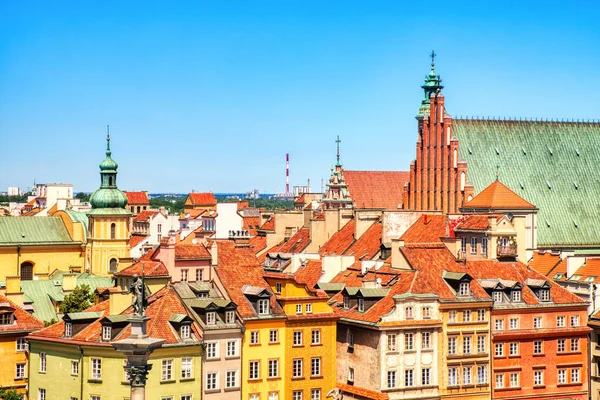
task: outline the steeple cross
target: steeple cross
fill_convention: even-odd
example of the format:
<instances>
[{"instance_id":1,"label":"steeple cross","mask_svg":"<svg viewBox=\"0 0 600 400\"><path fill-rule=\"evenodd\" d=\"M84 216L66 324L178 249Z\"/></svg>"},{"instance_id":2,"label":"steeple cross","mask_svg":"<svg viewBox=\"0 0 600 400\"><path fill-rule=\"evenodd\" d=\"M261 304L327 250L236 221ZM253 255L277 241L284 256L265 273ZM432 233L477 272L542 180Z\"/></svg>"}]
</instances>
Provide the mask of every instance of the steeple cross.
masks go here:
<instances>
[{"instance_id":1,"label":"steeple cross","mask_svg":"<svg viewBox=\"0 0 600 400\"><path fill-rule=\"evenodd\" d=\"M336 143L337 145L337 163L339 166L340 162L340 145L341 141L339 137L339 135L337 135Z\"/></svg>"},{"instance_id":2,"label":"steeple cross","mask_svg":"<svg viewBox=\"0 0 600 400\"><path fill-rule=\"evenodd\" d=\"M434 66L434 59L436 55L434 51L432 49L432 51L430 56L432 61L431 64L432 69Z\"/></svg>"}]
</instances>

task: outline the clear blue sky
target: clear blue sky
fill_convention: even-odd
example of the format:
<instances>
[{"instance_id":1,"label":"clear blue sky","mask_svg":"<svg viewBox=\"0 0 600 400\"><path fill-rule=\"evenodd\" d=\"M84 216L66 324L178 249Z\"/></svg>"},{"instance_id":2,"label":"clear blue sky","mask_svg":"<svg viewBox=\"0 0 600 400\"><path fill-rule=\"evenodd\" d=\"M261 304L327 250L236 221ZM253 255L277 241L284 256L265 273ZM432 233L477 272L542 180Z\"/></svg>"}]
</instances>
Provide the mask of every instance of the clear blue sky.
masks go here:
<instances>
[{"instance_id":1,"label":"clear blue sky","mask_svg":"<svg viewBox=\"0 0 600 400\"><path fill-rule=\"evenodd\" d=\"M422 95L420 87L429 67L429 51L436 49L436 71L442 75L448 111L454 115L600 119L600 101L597 88L600 63L600 2L513 1L439 2L379 1L300 1L135 2L131 1L0 1L0 192L12 185L27 187L35 181L74 183L76 191L94 191L99 185L98 164L104 157L106 124L111 126L113 158L119 163L119 187L125 190L238 192L257 188L263 192L283 191L286 153L291 157L291 184L304 184L309 177L316 190L335 160L335 135L342 137L342 161L347 169L406 170L415 153L416 115Z\"/></svg>"}]
</instances>

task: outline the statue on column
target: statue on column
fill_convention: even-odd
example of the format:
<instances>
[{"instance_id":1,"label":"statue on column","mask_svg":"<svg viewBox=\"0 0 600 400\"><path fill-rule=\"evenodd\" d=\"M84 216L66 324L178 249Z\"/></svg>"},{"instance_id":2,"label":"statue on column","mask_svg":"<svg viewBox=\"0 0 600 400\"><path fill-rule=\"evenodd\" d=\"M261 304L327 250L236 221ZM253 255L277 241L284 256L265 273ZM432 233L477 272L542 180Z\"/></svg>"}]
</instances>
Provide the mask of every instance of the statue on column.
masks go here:
<instances>
[{"instance_id":1,"label":"statue on column","mask_svg":"<svg viewBox=\"0 0 600 400\"><path fill-rule=\"evenodd\" d=\"M132 304L134 311L134 316L141 317L145 317L145 311L148 304L147 301L144 279L134 274L133 278L133 282L129 288L129 292L133 294Z\"/></svg>"}]
</instances>

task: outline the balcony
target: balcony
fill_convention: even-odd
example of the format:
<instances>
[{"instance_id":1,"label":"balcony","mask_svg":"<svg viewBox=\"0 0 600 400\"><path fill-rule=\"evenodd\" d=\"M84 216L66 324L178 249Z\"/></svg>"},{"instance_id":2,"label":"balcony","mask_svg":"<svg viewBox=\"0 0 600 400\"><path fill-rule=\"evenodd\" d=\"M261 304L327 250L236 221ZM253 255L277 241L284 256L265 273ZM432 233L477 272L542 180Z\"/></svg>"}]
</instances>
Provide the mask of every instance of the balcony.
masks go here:
<instances>
[{"instance_id":1,"label":"balcony","mask_svg":"<svg viewBox=\"0 0 600 400\"><path fill-rule=\"evenodd\" d=\"M498 244L497 249L497 258L515 258L517 255L517 246L516 244L512 244L504 245Z\"/></svg>"}]
</instances>

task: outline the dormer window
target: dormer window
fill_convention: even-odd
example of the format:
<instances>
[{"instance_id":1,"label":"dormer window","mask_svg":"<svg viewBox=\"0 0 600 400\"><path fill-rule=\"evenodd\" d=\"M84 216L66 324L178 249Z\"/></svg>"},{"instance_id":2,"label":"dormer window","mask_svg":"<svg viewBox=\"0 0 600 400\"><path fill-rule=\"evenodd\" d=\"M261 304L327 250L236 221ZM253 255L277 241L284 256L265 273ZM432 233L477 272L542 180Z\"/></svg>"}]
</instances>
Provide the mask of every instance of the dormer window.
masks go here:
<instances>
[{"instance_id":1,"label":"dormer window","mask_svg":"<svg viewBox=\"0 0 600 400\"><path fill-rule=\"evenodd\" d=\"M549 289L543 288L545 289L540 289L538 292L538 296L541 301L545 302L549 302L550 300L550 289Z\"/></svg>"},{"instance_id":2,"label":"dormer window","mask_svg":"<svg viewBox=\"0 0 600 400\"><path fill-rule=\"evenodd\" d=\"M72 323L68 322L65 322L65 327L64 336L67 337L71 337L72 335Z\"/></svg>"},{"instance_id":3,"label":"dormer window","mask_svg":"<svg viewBox=\"0 0 600 400\"><path fill-rule=\"evenodd\" d=\"M503 295L502 291L497 290L493 292L493 299L494 303L502 303L503 299Z\"/></svg>"},{"instance_id":4,"label":"dormer window","mask_svg":"<svg viewBox=\"0 0 600 400\"><path fill-rule=\"evenodd\" d=\"M521 290L512 290L511 293L511 302L520 302L521 300Z\"/></svg>"},{"instance_id":5,"label":"dormer window","mask_svg":"<svg viewBox=\"0 0 600 400\"><path fill-rule=\"evenodd\" d=\"M405 309L405 319L413 319L414 317L413 311L413 307L411 306L407 306Z\"/></svg>"},{"instance_id":6,"label":"dormer window","mask_svg":"<svg viewBox=\"0 0 600 400\"><path fill-rule=\"evenodd\" d=\"M364 312L364 299L360 298L358 300L358 311L360 312Z\"/></svg>"},{"instance_id":7,"label":"dormer window","mask_svg":"<svg viewBox=\"0 0 600 400\"><path fill-rule=\"evenodd\" d=\"M556 273L553 278L555 280L559 280L565 277L565 274L563 273Z\"/></svg>"},{"instance_id":8,"label":"dormer window","mask_svg":"<svg viewBox=\"0 0 600 400\"><path fill-rule=\"evenodd\" d=\"M349 305L350 301L349 300L349 296L344 296L343 301L343 308L345 309L349 309Z\"/></svg>"},{"instance_id":9,"label":"dormer window","mask_svg":"<svg viewBox=\"0 0 600 400\"><path fill-rule=\"evenodd\" d=\"M207 325L215 325L216 323L216 313L214 312L207 312L206 317L206 321Z\"/></svg>"},{"instance_id":10,"label":"dormer window","mask_svg":"<svg viewBox=\"0 0 600 400\"><path fill-rule=\"evenodd\" d=\"M190 325L186 324L184 325L182 325L180 329L180 335L182 339L189 339L190 337L190 333L191 329Z\"/></svg>"},{"instance_id":11,"label":"dormer window","mask_svg":"<svg viewBox=\"0 0 600 400\"><path fill-rule=\"evenodd\" d=\"M469 296L470 294L470 289L469 282L461 282L459 286L459 295L462 296Z\"/></svg>"},{"instance_id":12,"label":"dormer window","mask_svg":"<svg viewBox=\"0 0 600 400\"><path fill-rule=\"evenodd\" d=\"M258 314L261 315L268 315L270 312L269 303L269 299L259 299L258 302Z\"/></svg>"},{"instance_id":13,"label":"dormer window","mask_svg":"<svg viewBox=\"0 0 600 400\"><path fill-rule=\"evenodd\" d=\"M111 326L105 325L102 328L102 340L105 341L110 341L112 337L112 331Z\"/></svg>"},{"instance_id":14,"label":"dormer window","mask_svg":"<svg viewBox=\"0 0 600 400\"><path fill-rule=\"evenodd\" d=\"M227 324L231 324L235 323L235 312L233 311L226 311L225 315Z\"/></svg>"},{"instance_id":15,"label":"dormer window","mask_svg":"<svg viewBox=\"0 0 600 400\"><path fill-rule=\"evenodd\" d=\"M3 312L5 313L0 313L0 325L9 325L13 324L14 317L14 313L12 312Z\"/></svg>"}]
</instances>

